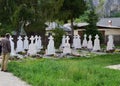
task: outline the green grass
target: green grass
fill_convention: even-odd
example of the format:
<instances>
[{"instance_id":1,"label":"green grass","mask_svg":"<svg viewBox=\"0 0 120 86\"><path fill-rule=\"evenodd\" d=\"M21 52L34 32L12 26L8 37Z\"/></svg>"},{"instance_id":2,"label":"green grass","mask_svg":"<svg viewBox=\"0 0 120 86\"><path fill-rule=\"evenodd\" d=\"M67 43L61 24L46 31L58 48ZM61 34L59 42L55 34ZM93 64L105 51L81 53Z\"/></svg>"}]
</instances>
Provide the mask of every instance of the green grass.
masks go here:
<instances>
[{"instance_id":1,"label":"green grass","mask_svg":"<svg viewBox=\"0 0 120 86\"><path fill-rule=\"evenodd\" d=\"M107 54L109 55L105 55L88 58L80 58L62 59L37 59L35 60L25 59L21 61L14 61L9 63L9 65L8 70L11 72L15 75L19 77L23 80L27 82L33 86L119 86L120 84L120 71L118 70L116 70L105 68L105 66L116 64L120 64L120 54Z\"/></svg>"}]
</instances>

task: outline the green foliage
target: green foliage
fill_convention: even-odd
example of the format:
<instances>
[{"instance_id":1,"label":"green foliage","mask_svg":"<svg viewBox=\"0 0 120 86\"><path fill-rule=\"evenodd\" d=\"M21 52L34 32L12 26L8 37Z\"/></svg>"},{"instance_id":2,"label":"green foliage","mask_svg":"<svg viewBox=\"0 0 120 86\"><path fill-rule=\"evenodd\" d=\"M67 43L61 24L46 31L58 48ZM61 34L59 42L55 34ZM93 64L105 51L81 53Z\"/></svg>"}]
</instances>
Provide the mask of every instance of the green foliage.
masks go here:
<instances>
[{"instance_id":1,"label":"green foliage","mask_svg":"<svg viewBox=\"0 0 120 86\"><path fill-rule=\"evenodd\" d=\"M56 48L59 48L62 40L62 36L65 35L65 31L63 29L57 28L54 30L53 31L55 35L54 37L55 45Z\"/></svg>"},{"instance_id":2,"label":"green foliage","mask_svg":"<svg viewBox=\"0 0 120 86\"><path fill-rule=\"evenodd\" d=\"M39 27L44 27L44 25L46 21L50 22L56 20L56 19L60 19L64 20L78 17L79 15L83 13L85 9L86 9L84 0L73 0L75 1L69 0L46 0L48 1L44 0L1 0L0 3L0 9L1 7L0 14L0 23L5 24L3 25L8 25L8 24L12 26L17 32L17 34L21 26L21 22L24 22L26 24L28 21L31 25L28 27L32 27L34 26L33 22L34 23L38 24L39 21L40 25ZM35 32L36 31L40 30L40 28L34 28ZM26 28L25 24L23 28L25 28L26 30ZM5 28L4 30L6 30Z\"/></svg>"},{"instance_id":3,"label":"green foliage","mask_svg":"<svg viewBox=\"0 0 120 86\"><path fill-rule=\"evenodd\" d=\"M0 0L0 24L1 22L4 26L4 23L6 25L11 24L11 20L12 20L11 16L12 16L15 9L15 2L12 0Z\"/></svg>"},{"instance_id":4,"label":"green foliage","mask_svg":"<svg viewBox=\"0 0 120 86\"><path fill-rule=\"evenodd\" d=\"M120 12L114 14L110 17L120 17Z\"/></svg>"},{"instance_id":5,"label":"green foliage","mask_svg":"<svg viewBox=\"0 0 120 86\"><path fill-rule=\"evenodd\" d=\"M53 21L55 19L55 15L59 10L62 5L63 1L64 0L46 0L48 1L42 0L1 0L0 3L0 10L1 8L0 13L0 23L2 23L4 25L8 25L8 24L12 26L13 26L14 30L16 30L18 32L21 26L21 22L24 22L26 24L28 21L31 25L29 26L33 27L36 22L37 25L39 21L40 25L39 27L44 27L45 22L48 21ZM38 29L39 28L34 28L35 31L33 32L40 30L40 28ZM26 28L25 24L23 28ZM5 28L4 30L6 30Z\"/></svg>"},{"instance_id":6,"label":"green foliage","mask_svg":"<svg viewBox=\"0 0 120 86\"><path fill-rule=\"evenodd\" d=\"M88 15L91 13L89 12L91 11L87 10L83 13L85 14L80 15L78 19L77 17L75 20L75 22L86 22L88 19Z\"/></svg>"},{"instance_id":7,"label":"green foliage","mask_svg":"<svg viewBox=\"0 0 120 86\"><path fill-rule=\"evenodd\" d=\"M31 23L28 27L25 28L25 30L28 34L29 35L36 35L36 34L44 36L45 34L45 25L41 20L41 24L40 22L39 20L39 22L35 22Z\"/></svg>"},{"instance_id":8,"label":"green foliage","mask_svg":"<svg viewBox=\"0 0 120 86\"><path fill-rule=\"evenodd\" d=\"M39 1L38 6L39 13L41 17L41 18L45 18L43 19L47 21L52 21L56 19L55 17L56 13L57 15L60 9L63 4L63 1L65 0L46 0L48 1L44 0L37 0ZM60 15L60 14L59 13L59 15Z\"/></svg>"},{"instance_id":9,"label":"green foliage","mask_svg":"<svg viewBox=\"0 0 120 86\"><path fill-rule=\"evenodd\" d=\"M98 21L98 17L94 11L95 10L91 10L90 12L89 10L88 17L85 21L90 24L87 26L86 25L85 32L88 36L91 35L92 35L93 39L92 37L92 40L96 39L94 38L97 33L100 37L101 43L103 40L103 38L101 33L99 32L97 27L96 24Z\"/></svg>"},{"instance_id":10,"label":"green foliage","mask_svg":"<svg viewBox=\"0 0 120 86\"><path fill-rule=\"evenodd\" d=\"M120 82L120 74L119 70L114 70L106 68L105 67L109 65L112 65L119 64L120 62L119 54L106 54L108 55L103 55L94 57L86 58L81 58L63 59L36 59L38 60L25 59L18 61L14 61L10 62L8 66L8 70L14 74L16 76L20 77L21 79L26 81L33 86L119 86Z\"/></svg>"},{"instance_id":11,"label":"green foliage","mask_svg":"<svg viewBox=\"0 0 120 86\"><path fill-rule=\"evenodd\" d=\"M60 10L59 13L62 15L58 15L59 17L59 19L66 20L68 20L72 18L76 18L80 16L82 14L83 14L86 9L86 2L85 4L84 0L73 0L75 1L71 0L64 0L63 5Z\"/></svg>"},{"instance_id":12,"label":"green foliage","mask_svg":"<svg viewBox=\"0 0 120 86\"><path fill-rule=\"evenodd\" d=\"M31 9L26 6L28 5L22 4L19 6L18 6L13 15L13 25L16 27L18 27L21 21L26 21L24 22L31 21L34 19L34 11L31 7Z\"/></svg>"},{"instance_id":13,"label":"green foliage","mask_svg":"<svg viewBox=\"0 0 120 86\"><path fill-rule=\"evenodd\" d=\"M58 15L56 17L60 20L64 20L66 22L68 20L70 20L71 24L71 34L72 38L70 39L73 39L74 31L73 23L74 19L78 17L82 14L83 14L86 9L87 9L86 4L87 3L83 0L64 0L63 4L59 12L58 11Z\"/></svg>"},{"instance_id":14,"label":"green foliage","mask_svg":"<svg viewBox=\"0 0 120 86\"><path fill-rule=\"evenodd\" d=\"M0 35L3 36L7 33L10 33L10 35L13 30L13 27L10 25L6 25L2 26L4 25L0 25Z\"/></svg>"}]
</instances>

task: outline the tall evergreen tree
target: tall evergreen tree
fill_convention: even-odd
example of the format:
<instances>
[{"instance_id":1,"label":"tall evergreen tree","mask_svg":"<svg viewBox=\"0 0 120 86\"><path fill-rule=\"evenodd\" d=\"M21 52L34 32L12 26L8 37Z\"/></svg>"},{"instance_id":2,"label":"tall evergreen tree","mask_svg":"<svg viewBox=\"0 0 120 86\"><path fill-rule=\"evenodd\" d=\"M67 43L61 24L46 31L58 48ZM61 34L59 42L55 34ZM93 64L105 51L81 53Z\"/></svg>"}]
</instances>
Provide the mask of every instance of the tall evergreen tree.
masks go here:
<instances>
[{"instance_id":1,"label":"tall evergreen tree","mask_svg":"<svg viewBox=\"0 0 120 86\"><path fill-rule=\"evenodd\" d=\"M92 40L96 39L94 38L97 33L100 37L101 42L102 40L102 35L98 30L97 26L96 26L98 21L98 17L95 12L94 10L90 10L88 14L88 19L85 21L90 25L86 26L85 31L85 32L88 36L91 35L92 35Z\"/></svg>"}]
</instances>

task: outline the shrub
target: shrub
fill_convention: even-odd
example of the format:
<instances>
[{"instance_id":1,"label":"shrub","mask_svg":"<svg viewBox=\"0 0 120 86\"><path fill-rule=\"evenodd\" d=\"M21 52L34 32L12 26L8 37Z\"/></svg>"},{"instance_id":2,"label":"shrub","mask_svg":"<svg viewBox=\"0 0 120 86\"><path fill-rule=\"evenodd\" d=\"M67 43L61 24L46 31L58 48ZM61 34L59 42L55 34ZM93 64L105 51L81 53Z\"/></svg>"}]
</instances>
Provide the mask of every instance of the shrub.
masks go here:
<instances>
[{"instance_id":1,"label":"shrub","mask_svg":"<svg viewBox=\"0 0 120 86\"><path fill-rule=\"evenodd\" d=\"M54 30L53 31L55 35L54 37L55 45L56 48L59 48L60 45L62 40L62 36L66 33L65 32L63 29L57 28Z\"/></svg>"}]
</instances>

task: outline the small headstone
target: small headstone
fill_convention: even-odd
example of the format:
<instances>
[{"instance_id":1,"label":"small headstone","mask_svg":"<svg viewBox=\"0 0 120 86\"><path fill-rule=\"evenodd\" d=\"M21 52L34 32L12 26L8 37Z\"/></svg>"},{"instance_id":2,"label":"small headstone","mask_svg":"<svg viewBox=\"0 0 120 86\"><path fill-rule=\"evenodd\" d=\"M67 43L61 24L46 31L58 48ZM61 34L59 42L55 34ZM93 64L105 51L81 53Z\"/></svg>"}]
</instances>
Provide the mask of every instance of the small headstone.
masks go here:
<instances>
[{"instance_id":1,"label":"small headstone","mask_svg":"<svg viewBox=\"0 0 120 86\"><path fill-rule=\"evenodd\" d=\"M73 43L72 47L76 49L76 43L77 41L76 40L77 38L75 34L73 37Z\"/></svg>"},{"instance_id":2,"label":"small headstone","mask_svg":"<svg viewBox=\"0 0 120 86\"><path fill-rule=\"evenodd\" d=\"M32 36L31 35L30 41L31 39L31 43L30 43L28 51L28 55L32 56L37 54L37 51L35 43L33 43L33 42L35 38Z\"/></svg>"},{"instance_id":3,"label":"small headstone","mask_svg":"<svg viewBox=\"0 0 120 86\"><path fill-rule=\"evenodd\" d=\"M42 45L41 36L38 37L38 42L37 46L40 51L43 47Z\"/></svg>"},{"instance_id":4,"label":"small headstone","mask_svg":"<svg viewBox=\"0 0 120 86\"><path fill-rule=\"evenodd\" d=\"M49 41L48 46L47 45L46 55L54 55L55 53L54 40L53 41L54 38L50 35L49 39L48 37Z\"/></svg>"},{"instance_id":5,"label":"small headstone","mask_svg":"<svg viewBox=\"0 0 120 86\"><path fill-rule=\"evenodd\" d=\"M91 50L92 50L93 46L92 42L91 38L92 40L92 36L90 34L89 36L89 40L87 46L88 49Z\"/></svg>"},{"instance_id":6,"label":"small headstone","mask_svg":"<svg viewBox=\"0 0 120 86\"><path fill-rule=\"evenodd\" d=\"M74 49L80 49L81 47L81 43L80 36L79 35L75 35L73 39L73 45L72 45Z\"/></svg>"},{"instance_id":7,"label":"small headstone","mask_svg":"<svg viewBox=\"0 0 120 86\"><path fill-rule=\"evenodd\" d=\"M84 33L84 37L82 45L83 48L87 48L87 38L86 40L87 35L85 34Z\"/></svg>"},{"instance_id":8,"label":"small headstone","mask_svg":"<svg viewBox=\"0 0 120 86\"><path fill-rule=\"evenodd\" d=\"M38 37L39 36L35 35L35 45L38 53L39 51L39 50L37 46L38 46Z\"/></svg>"},{"instance_id":9,"label":"small headstone","mask_svg":"<svg viewBox=\"0 0 120 86\"><path fill-rule=\"evenodd\" d=\"M77 42L77 47L79 50L82 46L81 45L81 40L79 35L77 35L77 40L76 38Z\"/></svg>"},{"instance_id":10,"label":"small headstone","mask_svg":"<svg viewBox=\"0 0 120 86\"><path fill-rule=\"evenodd\" d=\"M23 43L22 38L20 35L18 38L17 45L16 52L20 52L24 51L23 47Z\"/></svg>"},{"instance_id":11,"label":"small headstone","mask_svg":"<svg viewBox=\"0 0 120 86\"><path fill-rule=\"evenodd\" d=\"M107 48L106 49L107 51L112 50L114 49L113 36L111 35L108 36Z\"/></svg>"},{"instance_id":12,"label":"small headstone","mask_svg":"<svg viewBox=\"0 0 120 86\"><path fill-rule=\"evenodd\" d=\"M66 38L65 45L63 49L63 54L71 54L71 50L69 42L70 39L68 35Z\"/></svg>"},{"instance_id":13,"label":"small headstone","mask_svg":"<svg viewBox=\"0 0 120 86\"><path fill-rule=\"evenodd\" d=\"M24 43L23 47L24 45L24 50L28 50L29 44L28 37L26 36L25 35L23 43Z\"/></svg>"},{"instance_id":14,"label":"small headstone","mask_svg":"<svg viewBox=\"0 0 120 86\"><path fill-rule=\"evenodd\" d=\"M14 47L14 44L12 36L10 36L9 41L10 39L11 51L10 55L12 56L15 56L16 55Z\"/></svg>"},{"instance_id":15,"label":"small headstone","mask_svg":"<svg viewBox=\"0 0 120 86\"><path fill-rule=\"evenodd\" d=\"M99 51L100 49L100 42L98 34L97 36L96 34L94 42L93 51Z\"/></svg>"},{"instance_id":16,"label":"small headstone","mask_svg":"<svg viewBox=\"0 0 120 86\"><path fill-rule=\"evenodd\" d=\"M60 47L61 51L64 47L65 43L65 35L63 35L62 39L62 43L61 43Z\"/></svg>"}]
</instances>

